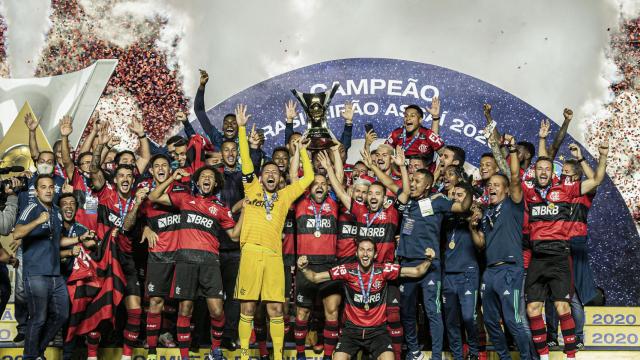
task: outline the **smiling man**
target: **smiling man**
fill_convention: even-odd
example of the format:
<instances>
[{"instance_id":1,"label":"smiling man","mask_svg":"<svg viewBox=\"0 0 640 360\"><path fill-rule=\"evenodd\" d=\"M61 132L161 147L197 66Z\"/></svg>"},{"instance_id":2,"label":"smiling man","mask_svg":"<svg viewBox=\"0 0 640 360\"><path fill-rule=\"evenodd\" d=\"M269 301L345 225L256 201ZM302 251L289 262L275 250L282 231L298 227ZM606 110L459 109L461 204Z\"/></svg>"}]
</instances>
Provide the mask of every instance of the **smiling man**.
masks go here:
<instances>
[{"instance_id":1,"label":"smiling man","mask_svg":"<svg viewBox=\"0 0 640 360\"><path fill-rule=\"evenodd\" d=\"M274 349L274 360L281 360L284 342L283 304L285 300L284 277L284 266L282 252L282 233L288 211L292 204L314 180L314 171L307 152L307 142L299 147L300 158L303 165L304 176L281 189L278 188L282 175L278 166L272 162L268 162L263 165L259 181L254 174L254 167L251 161L246 130L246 125L249 117L246 113L246 106L239 104L236 108L236 118L239 129L239 143L245 193L248 200L244 210L245 224L242 228L240 239L241 251L240 267L235 290L235 297L241 301L241 314L238 328L241 345L241 360L248 360L249 341L256 304L259 299L266 303L267 312L270 318L270 332Z\"/></svg>"},{"instance_id":2,"label":"smiling man","mask_svg":"<svg viewBox=\"0 0 640 360\"><path fill-rule=\"evenodd\" d=\"M393 147L401 146L406 156L422 155L425 156L439 150L444 146L444 142L438 135L440 112L440 100L435 96L432 103L432 107L427 109L433 120L431 130L422 126L422 122L424 117L424 111L417 105L408 105L404 111L404 126L396 129L392 132L386 142Z\"/></svg>"}]
</instances>

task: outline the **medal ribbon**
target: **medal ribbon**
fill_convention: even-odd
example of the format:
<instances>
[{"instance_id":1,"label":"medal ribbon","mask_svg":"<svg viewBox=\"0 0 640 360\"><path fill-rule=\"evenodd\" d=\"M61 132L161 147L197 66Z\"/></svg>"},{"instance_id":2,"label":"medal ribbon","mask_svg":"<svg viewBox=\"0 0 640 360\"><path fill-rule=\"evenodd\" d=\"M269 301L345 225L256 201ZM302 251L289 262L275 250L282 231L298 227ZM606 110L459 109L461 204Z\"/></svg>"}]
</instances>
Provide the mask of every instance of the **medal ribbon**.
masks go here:
<instances>
[{"instance_id":1,"label":"medal ribbon","mask_svg":"<svg viewBox=\"0 0 640 360\"><path fill-rule=\"evenodd\" d=\"M273 207L274 202L277 200L277 192L273 193L270 200L269 199L267 195L267 193L265 189L263 189L263 200L267 217L270 216L271 211Z\"/></svg>"},{"instance_id":2,"label":"medal ribbon","mask_svg":"<svg viewBox=\"0 0 640 360\"><path fill-rule=\"evenodd\" d=\"M129 207L132 201L132 196L130 196L127 200L124 207L120 199L120 197L118 197L118 203L120 208L119 211L121 222L120 228L123 229L124 221L125 218L129 210Z\"/></svg>"},{"instance_id":3,"label":"medal ribbon","mask_svg":"<svg viewBox=\"0 0 640 360\"><path fill-rule=\"evenodd\" d=\"M401 136L403 141L402 142L402 147L404 151L407 151L419 137L419 132L414 135L412 140L410 141L408 145L406 145L407 135L406 128L403 128L402 136Z\"/></svg>"},{"instance_id":4,"label":"medal ribbon","mask_svg":"<svg viewBox=\"0 0 640 360\"><path fill-rule=\"evenodd\" d=\"M357 273L359 284L365 305L368 305L372 282L374 275L374 266L372 265L370 272L369 280L368 283L367 288L365 291L363 279L360 271L360 267L358 265Z\"/></svg>"},{"instance_id":5,"label":"medal ribbon","mask_svg":"<svg viewBox=\"0 0 640 360\"><path fill-rule=\"evenodd\" d=\"M382 208L376 212L373 218L369 222L369 213L366 213L365 215L366 227L369 228L378 217L382 211L383 210Z\"/></svg>"},{"instance_id":6,"label":"medal ribbon","mask_svg":"<svg viewBox=\"0 0 640 360\"><path fill-rule=\"evenodd\" d=\"M316 232L320 232L321 219L323 204L324 206L324 200L320 205L319 210L317 210L315 204L313 200L310 201L314 213L315 223L315 230Z\"/></svg>"}]
</instances>

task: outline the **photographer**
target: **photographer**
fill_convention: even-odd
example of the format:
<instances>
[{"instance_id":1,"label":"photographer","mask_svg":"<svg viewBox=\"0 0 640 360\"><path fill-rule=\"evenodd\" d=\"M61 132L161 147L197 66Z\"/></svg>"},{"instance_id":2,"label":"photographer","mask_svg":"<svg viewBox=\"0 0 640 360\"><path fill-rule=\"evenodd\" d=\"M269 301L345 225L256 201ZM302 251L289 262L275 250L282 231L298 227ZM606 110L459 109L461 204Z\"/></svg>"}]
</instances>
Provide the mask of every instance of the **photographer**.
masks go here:
<instances>
[{"instance_id":1,"label":"photographer","mask_svg":"<svg viewBox=\"0 0 640 360\"><path fill-rule=\"evenodd\" d=\"M11 231L15 222L18 208L18 198L13 190L22 185L20 179L15 178L11 178L2 181L2 194L0 197L0 222L0 235L7 236ZM11 284L6 263L18 267L18 261L10 252L0 247L0 313L3 313L9 300L11 292Z\"/></svg>"}]
</instances>

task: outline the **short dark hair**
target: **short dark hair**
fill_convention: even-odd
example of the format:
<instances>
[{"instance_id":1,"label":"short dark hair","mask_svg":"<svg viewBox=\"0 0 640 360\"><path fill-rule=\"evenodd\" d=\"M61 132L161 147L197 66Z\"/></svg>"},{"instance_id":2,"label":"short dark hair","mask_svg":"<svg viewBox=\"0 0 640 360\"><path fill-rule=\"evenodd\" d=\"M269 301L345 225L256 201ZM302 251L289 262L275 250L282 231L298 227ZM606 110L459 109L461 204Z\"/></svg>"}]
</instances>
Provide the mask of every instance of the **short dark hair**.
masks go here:
<instances>
[{"instance_id":1,"label":"short dark hair","mask_svg":"<svg viewBox=\"0 0 640 360\"><path fill-rule=\"evenodd\" d=\"M39 181L43 179L50 179L55 185L55 181L53 175L49 174L38 174L34 182L34 186L37 188Z\"/></svg>"},{"instance_id":2,"label":"short dark hair","mask_svg":"<svg viewBox=\"0 0 640 360\"><path fill-rule=\"evenodd\" d=\"M504 174L500 172L497 173L492 176L497 176L502 178L504 181L506 186L509 187L510 185L510 181L508 177Z\"/></svg>"},{"instance_id":3,"label":"short dark hair","mask_svg":"<svg viewBox=\"0 0 640 360\"><path fill-rule=\"evenodd\" d=\"M171 137L166 141L166 145L169 145L174 144L181 140L183 141L187 141L186 140L184 137L177 135Z\"/></svg>"},{"instance_id":4,"label":"short dark hair","mask_svg":"<svg viewBox=\"0 0 640 360\"><path fill-rule=\"evenodd\" d=\"M277 146L279 147L275 147L272 152L272 157L274 157L275 153L278 152L284 152L288 155L286 156L290 156L289 150L286 147L282 146Z\"/></svg>"},{"instance_id":5,"label":"short dark hair","mask_svg":"<svg viewBox=\"0 0 640 360\"><path fill-rule=\"evenodd\" d=\"M59 139L55 141L52 147L55 151L56 146L60 146L62 145L62 141L63 140Z\"/></svg>"},{"instance_id":6,"label":"short dark hair","mask_svg":"<svg viewBox=\"0 0 640 360\"><path fill-rule=\"evenodd\" d=\"M536 164L542 161L545 161L550 162L553 166L553 159L547 156L539 156L536 161Z\"/></svg>"},{"instance_id":7,"label":"short dark hair","mask_svg":"<svg viewBox=\"0 0 640 360\"><path fill-rule=\"evenodd\" d=\"M405 111L411 109L413 109L417 111L421 120L424 116L424 112L418 105L412 104L410 105L408 105L405 109Z\"/></svg>"},{"instance_id":8,"label":"short dark hair","mask_svg":"<svg viewBox=\"0 0 640 360\"><path fill-rule=\"evenodd\" d=\"M228 113L224 115L223 120L229 117L236 118L236 115L233 113Z\"/></svg>"},{"instance_id":9,"label":"short dark hair","mask_svg":"<svg viewBox=\"0 0 640 360\"><path fill-rule=\"evenodd\" d=\"M59 195L58 201L58 205L59 207L63 199L68 198L72 198L76 201L75 202L77 206L79 202L76 197L74 193L63 193Z\"/></svg>"},{"instance_id":10,"label":"short dark hair","mask_svg":"<svg viewBox=\"0 0 640 360\"><path fill-rule=\"evenodd\" d=\"M295 131L289 136L289 138L287 140L287 144L289 144L294 135L298 135L303 136L303 134L299 132Z\"/></svg>"},{"instance_id":11,"label":"short dark hair","mask_svg":"<svg viewBox=\"0 0 640 360\"><path fill-rule=\"evenodd\" d=\"M117 174L119 170L123 169L128 170L130 170L133 174L134 172L134 167L133 165L125 164L117 164L117 165L114 171L114 174Z\"/></svg>"},{"instance_id":12,"label":"short dark hair","mask_svg":"<svg viewBox=\"0 0 640 360\"><path fill-rule=\"evenodd\" d=\"M378 181L375 181L370 184L369 188L371 188L371 186L379 186L383 188L383 191L385 191L385 196L386 194L386 187L382 182Z\"/></svg>"},{"instance_id":13,"label":"short dark hair","mask_svg":"<svg viewBox=\"0 0 640 360\"><path fill-rule=\"evenodd\" d=\"M481 155L480 159L487 157L491 158L495 160L495 158L493 154L494 153L488 152L486 152Z\"/></svg>"},{"instance_id":14,"label":"short dark hair","mask_svg":"<svg viewBox=\"0 0 640 360\"><path fill-rule=\"evenodd\" d=\"M218 170L215 166L207 165L206 165L199 168L195 171L193 175L193 179L196 183L198 182L201 175L204 171L208 170L213 172L215 179L216 185L214 189L212 189L212 193L216 193L218 190L224 186L224 178L222 174Z\"/></svg>"},{"instance_id":15,"label":"short dark hair","mask_svg":"<svg viewBox=\"0 0 640 360\"><path fill-rule=\"evenodd\" d=\"M532 143L524 141L521 141L516 144L519 145L525 148L525 150L529 153L531 158L533 158L535 154L535 147Z\"/></svg>"},{"instance_id":16,"label":"short dark hair","mask_svg":"<svg viewBox=\"0 0 640 360\"><path fill-rule=\"evenodd\" d=\"M92 156L93 158L93 153L90 151L86 151L79 154L78 155L76 161L78 165L80 164L80 160L85 156Z\"/></svg>"},{"instance_id":17,"label":"short dark hair","mask_svg":"<svg viewBox=\"0 0 640 360\"><path fill-rule=\"evenodd\" d=\"M580 178L583 176L583 172L582 167L581 167L579 162L575 159L568 159L563 163L566 164L570 165L573 167L574 171Z\"/></svg>"},{"instance_id":18,"label":"short dark hair","mask_svg":"<svg viewBox=\"0 0 640 360\"><path fill-rule=\"evenodd\" d=\"M451 145L446 145L445 148L453 152L454 154L453 159L459 161L459 165L461 166L465 163L466 159L466 153L464 149L460 147Z\"/></svg>"},{"instance_id":19,"label":"short dark hair","mask_svg":"<svg viewBox=\"0 0 640 360\"><path fill-rule=\"evenodd\" d=\"M149 161L149 167L152 167L156 160L162 159L166 160L170 165L172 161L167 155L160 153L159 153L152 156Z\"/></svg>"},{"instance_id":20,"label":"short dark hair","mask_svg":"<svg viewBox=\"0 0 640 360\"><path fill-rule=\"evenodd\" d=\"M135 155L132 151L128 150L123 150L119 152L118 152L114 158L114 162L117 164L119 163L122 156L126 154L130 154L134 159L134 161L136 157Z\"/></svg>"},{"instance_id":21,"label":"short dark hair","mask_svg":"<svg viewBox=\"0 0 640 360\"><path fill-rule=\"evenodd\" d=\"M425 167L425 168L430 165L431 162L423 155L421 154L417 155L409 156L408 159L411 160L418 160L422 162L423 163L423 167Z\"/></svg>"},{"instance_id":22,"label":"short dark hair","mask_svg":"<svg viewBox=\"0 0 640 360\"><path fill-rule=\"evenodd\" d=\"M415 173L416 174L423 174L433 185L434 178L433 174L427 169L425 168L421 169L417 169Z\"/></svg>"},{"instance_id":23,"label":"short dark hair","mask_svg":"<svg viewBox=\"0 0 640 360\"><path fill-rule=\"evenodd\" d=\"M462 181L455 185L455 187L462 188L469 196L473 196L475 192L475 191L472 185L465 181Z\"/></svg>"},{"instance_id":24,"label":"short dark hair","mask_svg":"<svg viewBox=\"0 0 640 360\"><path fill-rule=\"evenodd\" d=\"M267 161L262 164L260 172L262 172L266 166L271 165L276 166L278 169L279 171L279 167L274 161L270 160L268 161Z\"/></svg>"},{"instance_id":25,"label":"short dark hair","mask_svg":"<svg viewBox=\"0 0 640 360\"><path fill-rule=\"evenodd\" d=\"M220 149L221 152L223 145L227 143L232 143L232 144L236 145L236 149L237 147L237 142L233 139L225 138L221 144Z\"/></svg>"},{"instance_id":26,"label":"short dark hair","mask_svg":"<svg viewBox=\"0 0 640 360\"><path fill-rule=\"evenodd\" d=\"M375 241L373 239L369 238L357 238L356 241L356 248L358 248L361 242L368 242L372 243L374 248L374 252L377 252L377 245Z\"/></svg>"},{"instance_id":27,"label":"short dark hair","mask_svg":"<svg viewBox=\"0 0 640 360\"><path fill-rule=\"evenodd\" d=\"M42 150L44 151L40 151L37 158L39 160L43 154L51 154L54 158L55 160L55 153L52 151L46 150Z\"/></svg>"}]
</instances>

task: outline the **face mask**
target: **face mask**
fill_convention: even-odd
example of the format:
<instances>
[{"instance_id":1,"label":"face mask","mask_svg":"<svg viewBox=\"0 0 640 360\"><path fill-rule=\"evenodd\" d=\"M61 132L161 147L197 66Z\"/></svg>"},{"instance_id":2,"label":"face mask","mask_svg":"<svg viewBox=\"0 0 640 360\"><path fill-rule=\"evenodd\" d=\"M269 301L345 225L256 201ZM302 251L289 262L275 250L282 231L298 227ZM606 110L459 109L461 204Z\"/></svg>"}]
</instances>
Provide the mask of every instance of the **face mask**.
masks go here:
<instances>
[{"instance_id":1,"label":"face mask","mask_svg":"<svg viewBox=\"0 0 640 360\"><path fill-rule=\"evenodd\" d=\"M49 174L49 175L53 173L54 168L52 165L48 164L40 164L40 163L36 165L37 169L37 172L40 174Z\"/></svg>"},{"instance_id":2,"label":"face mask","mask_svg":"<svg viewBox=\"0 0 640 360\"><path fill-rule=\"evenodd\" d=\"M170 164L172 171L174 171L180 168L180 162L177 160L175 160L170 163Z\"/></svg>"}]
</instances>

